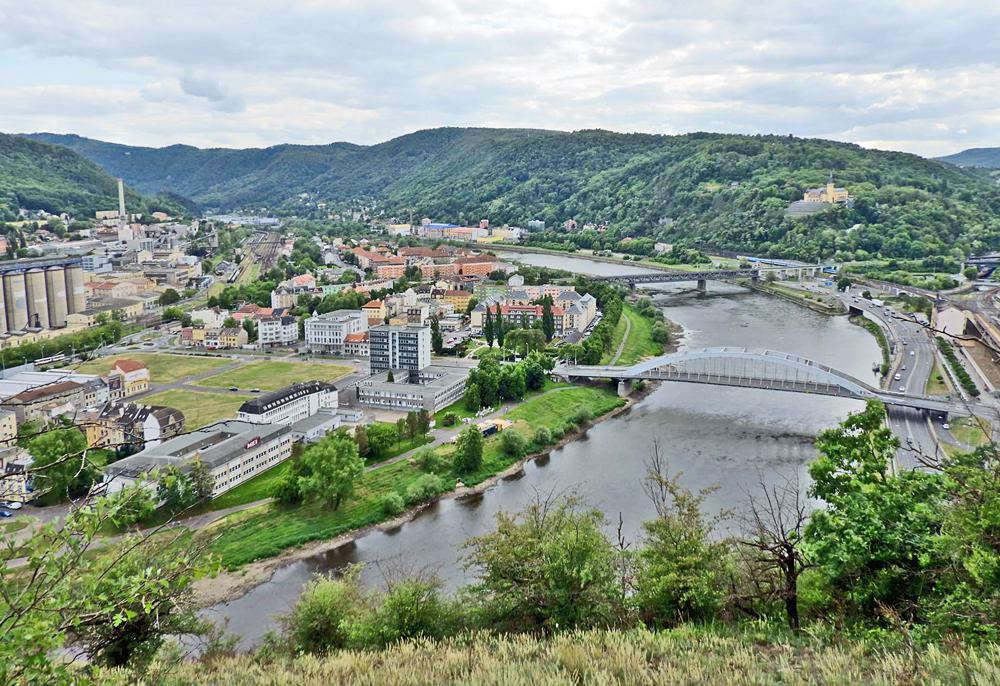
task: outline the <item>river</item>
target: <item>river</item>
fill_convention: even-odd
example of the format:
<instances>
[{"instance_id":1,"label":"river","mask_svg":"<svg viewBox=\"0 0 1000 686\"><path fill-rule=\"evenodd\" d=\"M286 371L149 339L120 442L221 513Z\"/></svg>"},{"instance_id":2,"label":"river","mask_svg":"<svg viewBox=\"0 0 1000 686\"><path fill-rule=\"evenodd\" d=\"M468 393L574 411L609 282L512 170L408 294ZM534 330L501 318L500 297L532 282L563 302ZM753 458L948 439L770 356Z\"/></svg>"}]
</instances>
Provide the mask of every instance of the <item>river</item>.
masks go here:
<instances>
[{"instance_id":1,"label":"river","mask_svg":"<svg viewBox=\"0 0 1000 686\"><path fill-rule=\"evenodd\" d=\"M244 648L254 645L273 624L273 616L287 611L310 576L351 563L364 563L363 581L374 585L393 575L434 572L453 590L470 580L461 565L462 545L470 537L490 531L497 511L520 509L541 494L573 492L608 515L609 530L616 529L620 515L627 538L638 541L642 522L653 517L653 506L644 498L641 487L652 442L657 438L673 472L681 472L680 481L690 489L717 487L704 501L707 512L737 507L762 478L770 483L798 476L804 489L805 465L815 454L814 436L862 406L857 400L666 382L625 413L594 426L583 437L554 452L548 458L528 463L520 475L497 483L478 498L442 500L392 532L375 531L338 550L286 565L269 580L229 603L205 610L207 618L229 620L228 630L240 634ZM684 327L683 347L729 346L764 347L800 355L833 366L864 380L872 377L871 365L881 355L872 336L843 317L828 317L786 301L732 285L712 282L706 296L693 292L693 285L674 284L653 295L669 319ZM527 263L592 274L622 273L615 265L560 256L525 254L516 257Z\"/></svg>"}]
</instances>

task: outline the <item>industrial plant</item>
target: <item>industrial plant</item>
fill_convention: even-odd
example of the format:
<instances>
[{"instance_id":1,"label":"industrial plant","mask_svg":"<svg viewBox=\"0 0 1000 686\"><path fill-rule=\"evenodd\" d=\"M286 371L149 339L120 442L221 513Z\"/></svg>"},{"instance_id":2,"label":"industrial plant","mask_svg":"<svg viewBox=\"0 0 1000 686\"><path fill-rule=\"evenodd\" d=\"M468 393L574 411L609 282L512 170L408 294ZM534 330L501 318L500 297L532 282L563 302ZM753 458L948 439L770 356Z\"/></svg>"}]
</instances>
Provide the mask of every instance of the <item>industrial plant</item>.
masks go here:
<instances>
[{"instance_id":1,"label":"industrial plant","mask_svg":"<svg viewBox=\"0 0 1000 686\"><path fill-rule=\"evenodd\" d=\"M28 330L58 329L67 326L67 315L82 312L85 308L85 295L82 262L80 257L58 257L0 262L0 334L5 335Z\"/></svg>"}]
</instances>

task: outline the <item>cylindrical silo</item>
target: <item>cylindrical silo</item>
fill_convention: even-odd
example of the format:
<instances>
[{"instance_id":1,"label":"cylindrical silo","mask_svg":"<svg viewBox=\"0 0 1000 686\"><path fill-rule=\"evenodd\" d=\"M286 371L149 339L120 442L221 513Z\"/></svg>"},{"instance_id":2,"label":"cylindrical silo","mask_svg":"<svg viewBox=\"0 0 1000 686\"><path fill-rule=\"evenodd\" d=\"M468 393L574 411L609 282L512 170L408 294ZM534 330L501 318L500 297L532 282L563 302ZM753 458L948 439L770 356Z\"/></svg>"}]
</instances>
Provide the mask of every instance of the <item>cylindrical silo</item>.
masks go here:
<instances>
[{"instance_id":1,"label":"cylindrical silo","mask_svg":"<svg viewBox=\"0 0 1000 686\"><path fill-rule=\"evenodd\" d=\"M83 273L82 267L78 265L65 267L65 278L67 302L67 312L71 314L82 312L86 307Z\"/></svg>"},{"instance_id":2,"label":"cylindrical silo","mask_svg":"<svg viewBox=\"0 0 1000 686\"><path fill-rule=\"evenodd\" d=\"M65 276L63 267L51 267L45 270L45 280L49 321L49 326L53 328L62 327L66 325L67 304Z\"/></svg>"},{"instance_id":3,"label":"cylindrical silo","mask_svg":"<svg viewBox=\"0 0 1000 686\"><path fill-rule=\"evenodd\" d=\"M9 332L19 331L25 328L28 322L28 313L24 277L24 273L9 272L3 275L4 296L8 327Z\"/></svg>"},{"instance_id":4,"label":"cylindrical silo","mask_svg":"<svg viewBox=\"0 0 1000 686\"><path fill-rule=\"evenodd\" d=\"M24 276L27 296L28 318L28 327L49 328L48 309L44 273L40 268L28 269Z\"/></svg>"},{"instance_id":5,"label":"cylindrical silo","mask_svg":"<svg viewBox=\"0 0 1000 686\"><path fill-rule=\"evenodd\" d=\"M8 332L6 317L6 306L3 295L3 280L0 278L0 334L4 334Z\"/></svg>"}]
</instances>

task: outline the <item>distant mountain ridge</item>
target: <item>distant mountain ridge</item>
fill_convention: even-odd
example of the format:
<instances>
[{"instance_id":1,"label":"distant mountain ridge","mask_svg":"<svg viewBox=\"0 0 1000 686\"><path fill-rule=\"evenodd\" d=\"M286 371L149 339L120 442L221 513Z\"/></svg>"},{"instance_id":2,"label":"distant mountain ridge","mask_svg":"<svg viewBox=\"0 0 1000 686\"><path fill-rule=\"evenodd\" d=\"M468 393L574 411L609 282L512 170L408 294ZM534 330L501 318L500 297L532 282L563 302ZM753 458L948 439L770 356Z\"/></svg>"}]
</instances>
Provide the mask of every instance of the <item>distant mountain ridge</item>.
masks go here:
<instances>
[{"instance_id":1,"label":"distant mountain ridge","mask_svg":"<svg viewBox=\"0 0 1000 686\"><path fill-rule=\"evenodd\" d=\"M378 144L281 145L259 149L203 149L182 145L154 148L127 146L69 135L31 134L28 138L70 147L145 193L171 192L191 199L204 208L225 209L266 206L269 211L302 216L324 216L299 196L333 206L365 204L398 216L427 216L444 221L524 224L535 217L554 227L567 219L608 224L624 234L694 242L707 246L806 258L835 255L915 257L1000 246L1000 194L983 174L904 153L866 149L852 144L787 136L696 133L675 136L590 130L570 132L529 129L441 128L418 131ZM850 192L854 203L800 218L787 217L784 210L808 188L823 185L830 175Z\"/></svg>"},{"instance_id":2,"label":"distant mountain ridge","mask_svg":"<svg viewBox=\"0 0 1000 686\"><path fill-rule=\"evenodd\" d=\"M987 148L971 148L951 155L935 158L940 161L947 162L962 167L978 167L994 169L1000 169L1000 147L989 147Z\"/></svg>"},{"instance_id":3,"label":"distant mountain ridge","mask_svg":"<svg viewBox=\"0 0 1000 686\"><path fill-rule=\"evenodd\" d=\"M112 210L118 208L117 180L100 166L72 149L12 135L0 134L0 217L13 218L13 214L20 208L47 211L53 213L67 212L76 216L92 216L96 210ZM146 198L126 187L126 204L132 211L145 213L161 209L174 212L181 206L171 200Z\"/></svg>"}]
</instances>

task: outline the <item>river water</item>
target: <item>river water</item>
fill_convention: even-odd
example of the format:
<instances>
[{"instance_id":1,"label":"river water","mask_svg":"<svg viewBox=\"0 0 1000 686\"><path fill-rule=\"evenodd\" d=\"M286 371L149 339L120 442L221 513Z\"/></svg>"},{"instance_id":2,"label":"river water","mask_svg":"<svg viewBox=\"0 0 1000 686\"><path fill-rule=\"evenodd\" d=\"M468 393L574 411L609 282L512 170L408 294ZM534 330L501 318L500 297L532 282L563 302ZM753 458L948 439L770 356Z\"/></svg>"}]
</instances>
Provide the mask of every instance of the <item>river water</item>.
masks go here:
<instances>
[{"instance_id":1,"label":"river water","mask_svg":"<svg viewBox=\"0 0 1000 686\"><path fill-rule=\"evenodd\" d=\"M607 515L610 531L617 527L620 515L625 535L634 542L640 538L641 523L655 514L641 487L652 443L656 438L673 471L682 473L680 481L691 490L717 486L704 503L709 513L739 506L762 479L769 483L797 476L805 488L805 464L815 455L814 436L862 406L859 401L761 390L718 387L666 382L625 413L591 428L584 436L543 459L528 463L521 475L497 483L480 496L463 500L448 499L434 505L394 531L369 533L348 546L283 567L268 581L232 602L205 610L207 618L228 620L229 630L241 635L243 647L253 646L274 623L273 617L287 611L310 576L354 563L364 563L363 581L374 585L399 574L435 572L451 590L471 580L461 564L462 544L470 537L490 531L497 511L520 509L540 495L572 491ZM668 318L685 328L682 346L692 348L726 345L768 348L792 353L830 365L865 380L880 352L871 335L840 317L828 317L785 301L731 285L712 282L706 296L693 292L693 285L673 284L653 294ZM558 256L526 254L516 256L524 262L592 274L623 273L616 265Z\"/></svg>"}]
</instances>

